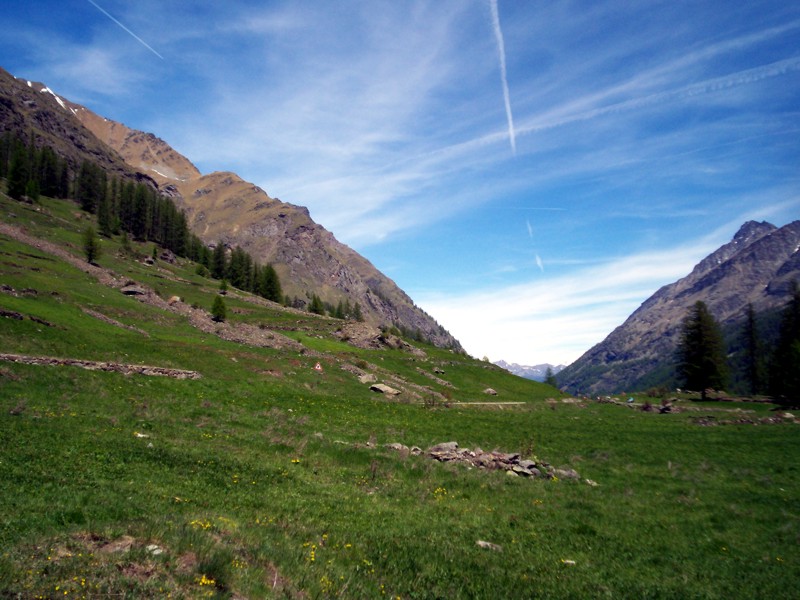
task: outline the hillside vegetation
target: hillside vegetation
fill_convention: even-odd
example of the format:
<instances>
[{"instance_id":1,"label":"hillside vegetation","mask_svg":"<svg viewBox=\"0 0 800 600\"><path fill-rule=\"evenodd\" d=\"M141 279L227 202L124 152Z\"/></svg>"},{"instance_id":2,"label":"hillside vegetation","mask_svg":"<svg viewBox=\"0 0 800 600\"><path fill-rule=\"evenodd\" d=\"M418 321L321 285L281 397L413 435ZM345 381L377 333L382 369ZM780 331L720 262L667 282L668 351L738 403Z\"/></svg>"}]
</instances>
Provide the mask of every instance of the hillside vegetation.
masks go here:
<instances>
[{"instance_id":1,"label":"hillside vegetation","mask_svg":"<svg viewBox=\"0 0 800 600\"><path fill-rule=\"evenodd\" d=\"M375 344L354 345L360 332L340 320L295 311L231 288L225 296L226 321L213 322L210 313L220 282L200 276L191 261L143 263L154 247L104 237L96 266L85 263L81 239L91 219L70 201L44 198L36 205L0 198L0 410L0 598L588 598L791 598L800 585L800 482L798 426L790 416L777 417L769 404L708 405L677 398L670 413L564 398L555 390L458 353L385 335ZM568 476L521 477L500 469L484 469L433 460L424 450L449 440L469 449L497 450L561 468ZM401 392L397 397L377 393L358 379L367 374ZM73 359L73 364L25 364L14 357ZM146 371L141 365L174 371Z\"/></svg>"}]
</instances>

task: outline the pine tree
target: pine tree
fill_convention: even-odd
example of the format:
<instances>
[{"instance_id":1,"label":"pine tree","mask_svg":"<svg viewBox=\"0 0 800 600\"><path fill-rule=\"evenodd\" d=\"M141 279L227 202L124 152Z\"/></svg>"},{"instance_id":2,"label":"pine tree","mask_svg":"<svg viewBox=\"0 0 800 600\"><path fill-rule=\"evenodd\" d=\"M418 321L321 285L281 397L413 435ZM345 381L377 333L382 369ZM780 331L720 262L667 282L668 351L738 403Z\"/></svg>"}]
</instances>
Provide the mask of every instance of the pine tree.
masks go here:
<instances>
[{"instance_id":1,"label":"pine tree","mask_svg":"<svg viewBox=\"0 0 800 600\"><path fill-rule=\"evenodd\" d=\"M227 258L224 244L220 241L214 248L211 260L210 270L213 277L217 279L224 279L227 275Z\"/></svg>"},{"instance_id":2,"label":"pine tree","mask_svg":"<svg viewBox=\"0 0 800 600\"><path fill-rule=\"evenodd\" d=\"M702 301L697 301L683 321L677 353L677 372L682 386L688 389L701 391L702 399L706 399L706 388L720 389L727 386L728 372L725 362L724 343L719 325Z\"/></svg>"},{"instance_id":3,"label":"pine tree","mask_svg":"<svg viewBox=\"0 0 800 600\"><path fill-rule=\"evenodd\" d=\"M752 304L748 304L742 337L744 357L743 366L743 373L749 394L757 394L763 392L764 375L763 371L764 367L762 344L760 337L756 320L756 316Z\"/></svg>"},{"instance_id":4,"label":"pine tree","mask_svg":"<svg viewBox=\"0 0 800 600\"><path fill-rule=\"evenodd\" d=\"M217 322L224 322L226 318L226 307L224 301L221 296L217 295L213 302L211 312L213 320Z\"/></svg>"},{"instance_id":5,"label":"pine tree","mask_svg":"<svg viewBox=\"0 0 800 600\"><path fill-rule=\"evenodd\" d=\"M357 321L358 322L362 322L364 321L364 317L362 313L361 307L359 303L354 304L353 313L353 320Z\"/></svg>"},{"instance_id":6,"label":"pine tree","mask_svg":"<svg viewBox=\"0 0 800 600\"><path fill-rule=\"evenodd\" d=\"M258 288L258 294L267 299L279 303L283 301L283 294L279 278L272 264L268 264L261 269L261 275Z\"/></svg>"},{"instance_id":7,"label":"pine tree","mask_svg":"<svg viewBox=\"0 0 800 600\"><path fill-rule=\"evenodd\" d=\"M800 403L800 289L795 281L792 288L792 297L784 311L782 316L779 336L773 357L769 375L770 379L770 390L773 395L781 396Z\"/></svg>"},{"instance_id":8,"label":"pine tree","mask_svg":"<svg viewBox=\"0 0 800 600\"><path fill-rule=\"evenodd\" d=\"M17 143L12 154L8 174L8 183L7 192L10 197L17 200L21 200L25 195L27 184L30 178L30 167L27 152L23 144Z\"/></svg>"},{"instance_id":9,"label":"pine tree","mask_svg":"<svg viewBox=\"0 0 800 600\"><path fill-rule=\"evenodd\" d=\"M556 378L551 367L548 364L545 375L544 382L546 384L558 388L558 386Z\"/></svg>"},{"instance_id":10,"label":"pine tree","mask_svg":"<svg viewBox=\"0 0 800 600\"><path fill-rule=\"evenodd\" d=\"M86 227L83 234L83 249L87 262L93 263L100 257L100 242L93 227L91 225Z\"/></svg>"},{"instance_id":11,"label":"pine tree","mask_svg":"<svg viewBox=\"0 0 800 600\"><path fill-rule=\"evenodd\" d=\"M315 294L313 294L309 308L309 312L320 315L325 315L325 308L323 303L321 299Z\"/></svg>"}]
</instances>

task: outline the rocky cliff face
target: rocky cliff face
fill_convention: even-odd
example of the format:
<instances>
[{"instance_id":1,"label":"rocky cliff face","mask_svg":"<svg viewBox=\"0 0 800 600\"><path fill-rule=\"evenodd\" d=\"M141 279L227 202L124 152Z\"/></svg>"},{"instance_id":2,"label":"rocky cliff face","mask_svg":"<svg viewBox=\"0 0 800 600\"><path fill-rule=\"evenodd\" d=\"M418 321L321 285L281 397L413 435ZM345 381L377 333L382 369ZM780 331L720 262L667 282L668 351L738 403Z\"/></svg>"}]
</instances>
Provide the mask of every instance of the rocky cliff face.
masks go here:
<instances>
[{"instance_id":1,"label":"rocky cliff face","mask_svg":"<svg viewBox=\"0 0 800 600\"><path fill-rule=\"evenodd\" d=\"M139 131L100 116L90 110L57 95L42 84L18 80L0 69L0 131L12 130L24 138L33 128L63 155L70 156L74 167L87 158L111 171L151 182L185 211L190 228L207 244L223 243L230 247L240 246L260 262L274 264L286 293L306 301L312 292L334 305L347 299L352 305L358 303L366 320L375 325L397 325L420 334L437 345L461 350L460 343L423 311L391 280L355 251L338 241L331 233L311 219L307 209L269 197L265 191L231 172L219 172L203 175L190 161L153 134Z\"/></svg>"},{"instance_id":2,"label":"rocky cliff face","mask_svg":"<svg viewBox=\"0 0 800 600\"><path fill-rule=\"evenodd\" d=\"M789 298L792 281L800 279L800 220L780 228L768 223L751 222L744 224L731 241L701 261L688 276L659 290L647 300L616 330L558 375L559 383L574 393L616 392L641 387L641 382L653 373L670 367L677 344L681 323L689 308L698 300L705 302L716 319L724 325L742 320L749 302L759 312L783 305Z\"/></svg>"}]
</instances>

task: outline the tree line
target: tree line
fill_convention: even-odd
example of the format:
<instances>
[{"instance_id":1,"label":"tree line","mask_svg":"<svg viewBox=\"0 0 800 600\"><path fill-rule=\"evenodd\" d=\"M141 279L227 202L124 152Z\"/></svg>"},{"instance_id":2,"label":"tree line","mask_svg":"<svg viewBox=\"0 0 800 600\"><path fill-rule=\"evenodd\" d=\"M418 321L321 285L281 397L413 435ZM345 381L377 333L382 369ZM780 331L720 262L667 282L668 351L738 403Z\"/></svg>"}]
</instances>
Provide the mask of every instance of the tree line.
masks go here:
<instances>
[{"instance_id":1,"label":"tree line","mask_svg":"<svg viewBox=\"0 0 800 600\"><path fill-rule=\"evenodd\" d=\"M720 326L703 301L698 301L690 310L682 323L676 357L678 383L687 389L700 390L704 399L706 389L725 389L731 381L731 370L735 368L739 386L745 392L753 395L768 394L779 400L800 401L800 289L795 281L792 287L792 296L780 315L777 337L772 344L768 344L758 324L757 316L752 305L748 305L745 319L737 341L739 350L729 358Z\"/></svg>"},{"instance_id":2,"label":"tree line","mask_svg":"<svg viewBox=\"0 0 800 600\"><path fill-rule=\"evenodd\" d=\"M188 258L198 263L198 274L210 276L234 287L289 306L306 307L310 312L342 319L360 321L364 319L360 305L346 300L334 305L322 301L317 294L310 294L308 303L284 296L280 279L272 264L260 265L249 253L237 246L229 250L221 240L211 248L190 231L185 215L169 197L164 196L154 187L122 177L109 176L104 168L85 159L76 171L70 167L70 163L48 146L37 147L33 133L27 142L7 131L0 139L0 178L7 178L7 195L18 200L38 201L40 195L56 198L71 198L78 202L83 210L97 217L97 232L92 228L84 232L84 252L89 262L96 261L100 251L95 234L108 238L117 235L143 242L153 242L178 256Z\"/></svg>"},{"instance_id":3,"label":"tree line","mask_svg":"<svg viewBox=\"0 0 800 600\"><path fill-rule=\"evenodd\" d=\"M7 132L0 139L0 177L7 178L7 192L10 197L20 200L38 201L40 195L56 198L72 198L78 202L83 210L97 217L97 233L108 238L117 235L129 236L139 242L153 242L178 256L188 258L200 264L205 272L218 279L229 281L232 286L255 293L276 302L284 302L280 280L272 265L262 266L238 246L228 254L223 243L218 243L213 251L191 232L184 213L176 207L172 200L144 183L118 177L109 177L105 169L86 159L74 173L69 163L48 146L37 147L33 134L27 142ZM83 245L91 247L92 262L100 250L88 235Z\"/></svg>"},{"instance_id":4,"label":"tree line","mask_svg":"<svg viewBox=\"0 0 800 600\"><path fill-rule=\"evenodd\" d=\"M36 202L41 194L56 198L68 198L70 191L70 171L67 161L58 156L49 146L37 148L32 137L27 143L10 132L6 132L0 139L0 177L8 179L7 193L11 197L18 200L27 197Z\"/></svg>"}]
</instances>

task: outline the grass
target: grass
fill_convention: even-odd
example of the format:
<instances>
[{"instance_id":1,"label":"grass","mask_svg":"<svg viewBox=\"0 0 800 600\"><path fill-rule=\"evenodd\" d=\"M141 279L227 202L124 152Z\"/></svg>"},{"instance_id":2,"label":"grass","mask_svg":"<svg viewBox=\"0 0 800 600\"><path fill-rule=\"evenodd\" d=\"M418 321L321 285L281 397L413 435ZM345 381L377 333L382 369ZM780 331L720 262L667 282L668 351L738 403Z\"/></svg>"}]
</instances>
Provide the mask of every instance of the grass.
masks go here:
<instances>
[{"instance_id":1,"label":"grass","mask_svg":"<svg viewBox=\"0 0 800 600\"><path fill-rule=\"evenodd\" d=\"M518 378L481 362L425 345L426 360L397 350L360 350L332 337L339 322L265 308L228 296L230 320L264 324L302 341L308 353L242 346L196 330L183 318L125 296L42 251L0 235L0 284L37 293L0 294L0 308L22 314L25 319L0 318L0 347L7 352L168 366L201 372L202 380L182 380L0 362L0 597L147 598L327 598L793 598L800 583L799 442L797 424L698 426L697 415L736 419L736 407L767 417L770 405L677 402L686 411L663 415L608 404L563 402L554 389ZM516 451L578 470L582 481L530 480L448 464L383 448L390 441L423 448L452 439L464 447ZM106 240L100 265L209 309L218 286L194 274L193 264L159 265L163 272L117 256L118 241ZM80 223L71 204L44 199L38 210L0 197L0 218L79 253ZM374 395L341 365L378 365L380 380L392 374L460 401L524 401L514 408L430 405ZM147 333L121 328L84 313L87 307ZM419 372L442 368L448 388ZM477 546L478 539L499 545L501 552ZM499 391L497 398L484 395L487 386Z\"/></svg>"}]
</instances>

